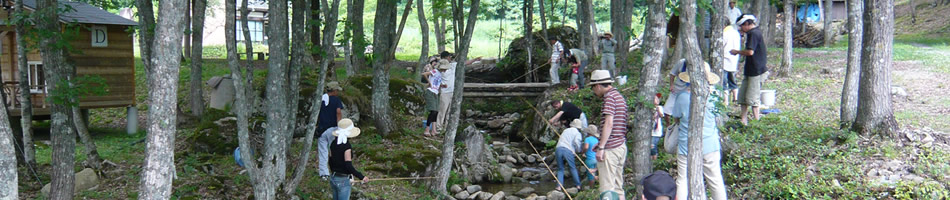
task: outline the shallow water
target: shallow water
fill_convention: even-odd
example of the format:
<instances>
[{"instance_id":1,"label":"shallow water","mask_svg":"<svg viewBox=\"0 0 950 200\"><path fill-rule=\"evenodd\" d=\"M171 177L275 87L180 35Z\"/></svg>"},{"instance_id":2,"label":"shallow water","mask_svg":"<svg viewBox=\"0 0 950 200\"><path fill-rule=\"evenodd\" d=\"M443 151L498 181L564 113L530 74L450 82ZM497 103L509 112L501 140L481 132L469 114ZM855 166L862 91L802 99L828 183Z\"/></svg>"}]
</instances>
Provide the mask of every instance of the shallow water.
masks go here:
<instances>
[{"instance_id":1,"label":"shallow water","mask_svg":"<svg viewBox=\"0 0 950 200\"><path fill-rule=\"evenodd\" d=\"M480 184L482 191L488 192L493 194L499 191L504 191L506 195L512 195L522 189L526 187L531 187L535 189L536 194L543 195L557 188L558 184L553 181L532 181L529 183L486 183Z\"/></svg>"}]
</instances>

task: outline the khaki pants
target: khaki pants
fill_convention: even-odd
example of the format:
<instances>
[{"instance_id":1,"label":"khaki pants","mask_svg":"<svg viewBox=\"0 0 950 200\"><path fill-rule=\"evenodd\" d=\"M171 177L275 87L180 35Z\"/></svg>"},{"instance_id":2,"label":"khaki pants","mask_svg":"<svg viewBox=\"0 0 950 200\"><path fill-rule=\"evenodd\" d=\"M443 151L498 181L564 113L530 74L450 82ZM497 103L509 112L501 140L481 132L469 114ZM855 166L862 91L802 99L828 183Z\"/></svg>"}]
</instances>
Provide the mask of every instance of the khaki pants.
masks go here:
<instances>
[{"instance_id":1,"label":"khaki pants","mask_svg":"<svg viewBox=\"0 0 950 200\"><path fill-rule=\"evenodd\" d=\"M601 193L607 191L614 191L622 197L624 197L623 182L623 165L625 161L627 149L626 145L622 145L616 148L601 150L604 151L604 160L598 164L599 180L600 185L599 189Z\"/></svg>"},{"instance_id":2,"label":"khaki pants","mask_svg":"<svg viewBox=\"0 0 950 200\"><path fill-rule=\"evenodd\" d=\"M441 129L447 125L446 117L449 113L448 112L453 93L454 92L448 91L446 92L441 92L439 96L440 101L439 104L439 109L438 113L439 113L438 119L436 124L440 131Z\"/></svg>"},{"instance_id":3,"label":"khaki pants","mask_svg":"<svg viewBox=\"0 0 950 200\"><path fill-rule=\"evenodd\" d=\"M706 188L712 192L712 199L717 200L726 200L727 196L723 177L721 172L720 157L720 151L713 152L703 155L703 175L706 181ZM688 164L687 155L677 155L677 175L676 179L677 189L676 197L686 199L688 192L688 181L687 168ZM705 198L707 192L704 190L702 191L697 191L702 193Z\"/></svg>"}]
</instances>

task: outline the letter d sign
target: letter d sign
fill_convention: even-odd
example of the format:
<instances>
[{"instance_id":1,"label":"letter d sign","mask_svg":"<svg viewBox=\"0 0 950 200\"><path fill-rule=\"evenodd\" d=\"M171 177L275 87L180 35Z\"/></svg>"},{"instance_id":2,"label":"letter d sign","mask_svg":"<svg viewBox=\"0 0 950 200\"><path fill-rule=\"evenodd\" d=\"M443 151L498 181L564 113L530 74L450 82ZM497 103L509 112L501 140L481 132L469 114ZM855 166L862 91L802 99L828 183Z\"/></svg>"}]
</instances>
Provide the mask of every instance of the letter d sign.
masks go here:
<instances>
[{"instance_id":1,"label":"letter d sign","mask_svg":"<svg viewBox=\"0 0 950 200\"><path fill-rule=\"evenodd\" d=\"M91 30L90 28L91 34L91 46L94 47L107 47L108 45L108 36L107 27L105 26L92 26Z\"/></svg>"}]
</instances>

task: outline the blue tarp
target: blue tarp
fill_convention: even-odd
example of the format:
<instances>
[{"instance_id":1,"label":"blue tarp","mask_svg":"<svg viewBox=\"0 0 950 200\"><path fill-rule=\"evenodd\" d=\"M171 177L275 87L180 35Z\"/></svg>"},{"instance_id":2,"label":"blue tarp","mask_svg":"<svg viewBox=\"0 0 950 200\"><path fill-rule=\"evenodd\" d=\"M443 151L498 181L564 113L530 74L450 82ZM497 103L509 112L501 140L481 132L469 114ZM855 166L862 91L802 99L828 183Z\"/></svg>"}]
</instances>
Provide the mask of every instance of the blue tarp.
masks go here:
<instances>
[{"instance_id":1,"label":"blue tarp","mask_svg":"<svg viewBox=\"0 0 950 200\"><path fill-rule=\"evenodd\" d=\"M815 22L819 22L820 20L820 10L818 5L816 4L807 4L805 5L801 5L798 11L797 15L797 19L800 23L801 22L806 18L808 23Z\"/></svg>"}]
</instances>

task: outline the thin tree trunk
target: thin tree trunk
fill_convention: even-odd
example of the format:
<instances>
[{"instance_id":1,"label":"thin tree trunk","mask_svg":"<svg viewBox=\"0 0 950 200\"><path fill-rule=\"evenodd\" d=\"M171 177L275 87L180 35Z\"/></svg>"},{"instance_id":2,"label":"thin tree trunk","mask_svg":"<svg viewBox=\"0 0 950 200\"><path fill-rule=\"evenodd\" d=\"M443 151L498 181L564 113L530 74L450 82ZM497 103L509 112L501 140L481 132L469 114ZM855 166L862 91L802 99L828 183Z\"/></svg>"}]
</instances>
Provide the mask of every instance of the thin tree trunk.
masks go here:
<instances>
[{"instance_id":1,"label":"thin tree trunk","mask_svg":"<svg viewBox=\"0 0 950 200\"><path fill-rule=\"evenodd\" d=\"M157 40L154 44L154 49L151 60L154 70L149 79L149 118L147 139L144 165L142 171L139 199L170 199L172 192L172 182L175 175L174 154L175 135L177 128L177 120L176 109L178 101L177 97L179 68L181 59L176 56L166 56L180 54L182 49L180 41L183 33L183 26L186 9L180 5L184 4L186 0L169 0L160 2L159 14L164 17L159 19L156 31Z\"/></svg>"},{"instance_id":2,"label":"thin tree trunk","mask_svg":"<svg viewBox=\"0 0 950 200\"><path fill-rule=\"evenodd\" d=\"M632 9L633 4L632 0L611 0L611 28L618 45L615 52L616 60L616 65L621 67L620 71L624 71L630 68L627 64L630 40L630 35L628 27L631 25Z\"/></svg>"},{"instance_id":3,"label":"thin tree trunk","mask_svg":"<svg viewBox=\"0 0 950 200\"><path fill-rule=\"evenodd\" d=\"M10 123L10 119L7 114L7 106L4 102L0 102L0 106L2 106L3 111L0 111L0 199L18 199L18 179L16 154L14 144L14 134Z\"/></svg>"},{"instance_id":4,"label":"thin tree trunk","mask_svg":"<svg viewBox=\"0 0 950 200\"><path fill-rule=\"evenodd\" d=\"M588 61L590 61L594 56L594 52L592 46L596 46L593 41L595 41L592 36L596 34L591 32L591 28L592 20L588 18L589 14L585 13L588 9L586 7L591 0L576 0L577 7L576 18L575 20L577 24L580 40L581 43L580 48L589 54ZM580 73L583 74L583 72Z\"/></svg>"},{"instance_id":5,"label":"thin tree trunk","mask_svg":"<svg viewBox=\"0 0 950 200\"><path fill-rule=\"evenodd\" d=\"M646 2L648 9L646 25L644 30L642 51L643 53L642 67L638 86L637 99L652 100L658 88L661 78L661 69L665 53L668 44L666 34L667 19L665 9L667 0L651 0ZM634 180L642 180L644 176L649 175L652 171L652 164L649 152L651 144L651 134L653 130L655 109L652 105L638 103L634 105L635 115L635 120L629 121L634 130L633 149L631 150L634 173ZM643 186L637 181L633 181L636 188L636 194L631 196L640 196Z\"/></svg>"},{"instance_id":6,"label":"thin tree trunk","mask_svg":"<svg viewBox=\"0 0 950 200\"><path fill-rule=\"evenodd\" d=\"M288 127L290 110L287 104L289 96L285 93L290 88L288 77L290 70L288 65L289 41L287 37L270 37L267 41L269 47L268 72L267 77L265 113L267 121L265 128L264 154L262 172L263 182L266 191L265 195L256 198L274 199L278 188L284 181L286 172L286 155ZM268 34L275 36L286 36L289 30L288 24L288 8L286 2L274 1L268 1L269 19Z\"/></svg>"},{"instance_id":7,"label":"thin tree trunk","mask_svg":"<svg viewBox=\"0 0 950 200\"><path fill-rule=\"evenodd\" d=\"M36 165L34 145L33 138L32 119L33 112L30 91L27 57L26 26L26 22L22 20L17 21L15 29L16 33L15 37L17 46L17 71L19 79L18 85L19 87L19 96L21 116L20 124L22 131L22 150L25 163L31 167ZM16 12L23 14L23 0L16 0Z\"/></svg>"},{"instance_id":8,"label":"thin tree trunk","mask_svg":"<svg viewBox=\"0 0 950 200\"><path fill-rule=\"evenodd\" d=\"M139 30L138 39L140 50L140 56L143 63L146 78L145 82L149 82L148 78L152 68L151 58L152 46L154 42L154 35L155 21L153 9L153 5L151 0L136 0L137 13L139 22ZM19 55L25 55L24 53Z\"/></svg>"},{"instance_id":9,"label":"thin tree trunk","mask_svg":"<svg viewBox=\"0 0 950 200\"><path fill-rule=\"evenodd\" d=\"M185 32L182 37L184 53L182 53L182 59L183 63L185 58L190 58L191 54L192 40L191 41L192 23L192 8L195 0L186 0L186 5L185 18L181 25L184 26L184 30Z\"/></svg>"},{"instance_id":10,"label":"thin tree trunk","mask_svg":"<svg viewBox=\"0 0 950 200\"><path fill-rule=\"evenodd\" d=\"M416 68L415 72L415 76L413 80L420 80L422 77L422 71L424 70L424 66L428 63L427 60L429 53L429 30L428 23L426 19L425 12L424 0L418 0L416 3L417 11L417 15L419 22L421 35L422 37L421 52L419 58L419 63Z\"/></svg>"},{"instance_id":11,"label":"thin tree trunk","mask_svg":"<svg viewBox=\"0 0 950 200\"><path fill-rule=\"evenodd\" d=\"M402 15L401 20L399 23L398 29L397 29L395 38L393 42L394 45L392 46L393 50L391 51L395 52L395 48L397 48L406 23L408 19L409 14L412 10L412 4L413 0L409 0L406 2L406 6L404 10Z\"/></svg>"},{"instance_id":12,"label":"thin tree trunk","mask_svg":"<svg viewBox=\"0 0 950 200\"><path fill-rule=\"evenodd\" d=\"M829 47L833 45L835 35L832 27L831 26L833 11L833 0L825 0L824 7L824 13L825 17L823 23L823 32L824 46Z\"/></svg>"},{"instance_id":13,"label":"thin tree trunk","mask_svg":"<svg viewBox=\"0 0 950 200\"><path fill-rule=\"evenodd\" d=\"M770 17L771 11L771 7L768 0L755 0L755 8L754 12L757 19L757 23L763 34L763 38L766 44L770 44L772 40L770 33L771 33L770 20L772 20L771 15Z\"/></svg>"},{"instance_id":14,"label":"thin tree trunk","mask_svg":"<svg viewBox=\"0 0 950 200\"><path fill-rule=\"evenodd\" d=\"M236 120L239 145L241 154L243 158L242 160L248 173L255 197L262 197L266 196L266 185L261 177L257 156L250 152L256 152L250 144L248 119L249 113L249 94L245 88L250 84L244 80L249 78L242 73L242 69L251 70L240 63L237 51L236 30L229 28L225 30L226 43L228 66L230 67L232 80L236 91L233 107L237 120ZM226 18L225 27L232 27L236 26L236 1L225 1Z\"/></svg>"},{"instance_id":15,"label":"thin tree trunk","mask_svg":"<svg viewBox=\"0 0 950 200\"><path fill-rule=\"evenodd\" d=\"M909 4L911 9L911 22L912 24L916 24L917 16L916 5L914 2L914 0L909 0Z\"/></svg>"},{"instance_id":16,"label":"thin tree trunk","mask_svg":"<svg viewBox=\"0 0 950 200\"><path fill-rule=\"evenodd\" d=\"M63 103L51 103L51 119L50 132L52 143L52 162L50 199L72 199L74 184L74 166L75 136L69 124L70 109ZM66 41L62 39L61 27L58 21L58 3L54 0L42 0L37 2L37 8L36 12L39 16L35 22L39 31L53 33L53 37L45 37L40 40L40 47L43 63L46 63L45 76L47 83L59 83L66 80L65 76L68 72L65 59L65 52L57 46ZM63 84L50 84L46 85L52 96L68 97Z\"/></svg>"},{"instance_id":17,"label":"thin tree trunk","mask_svg":"<svg viewBox=\"0 0 950 200\"><path fill-rule=\"evenodd\" d=\"M724 35L723 30L729 24L728 19L728 12L714 12L717 11L728 11L728 0L712 0L712 12L708 15L710 24L709 31L709 50L707 51L708 59L712 71L716 74L722 74L724 52L723 50L725 46L723 35Z\"/></svg>"},{"instance_id":18,"label":"thin tree trunk","mask_svg":"<svg viewBox=\"0 0 950 200\"><path fill-rule=\"evenodd\" d=\"M525 31L524 35L526 43L527 57L526 71L527 75L525 81L526 82L537 82L536 76L534 71L535 67L533 59L533 23L533 1L529 0L523 4L523 22Z\"/></svg>"},{"instance_id":19,"label":"thin tree trunk","mask_svg":"<svg viewBox=\"0 0 950 200\"><path fill-rule=\"evenodd\" d=\"M477 16L480 4L480 0L471 0L470 9L468 13L468 22L464 29L464 33L459 42L458 55L455 59L457 63L456 78L455 82L456 86L453 92L453 96L448 114L448 126L446 129L446 133L443 139L442 152L442 156L438 163L438 169L435 182L430 184L430 190L438 191L443 196L449 196L446 190L447 182L452 168L454 159L455 139L460 121L459 117L462 103L465 77L465 65L475 23L477 22ZM456 16L457 21L461 21L463 13L460 12L462 5L462 0L457 0L453 5L456 11L453 15ZM462 22L458 22L455 24L461 24Z\"/></svg>"},{"instance_id":20,"label":"thin tree trunk","mask_svg":"<svg viewBox=\"0 0 950 200\"><path fill-rule=\"evenodd\" d=\"M321 33L321 26L323 22L321 18L321 1L317 0L309 0L309 5L310 11L306 11L311 14L307 20L307 21L312 22L320 22L318 23L309 23L308 29L312 31L308 31L310 37L310 41L313 45L312 44L312 48L317 49L322 49L321 40L322 40ZM315 63L318 60L322 60L322 56L313 52L311 52L312 59ZM349 5L346 10L351 10ZM348 5L350 1L348 0Z\"/></svg>"},{"instance_id":21,"label":"thin tree trunk","mask_svg":"<svg viewBox=\"0 0 950 200\"><path fill-rule=\"evenodd\" d=\"M782 63L778 70L778 76L783 77L788 77L791 70L793 66L792 64L793 60L793 37L792 30L794 21L794 17L792 9L794 5L794 0L784 0L784 10L783 35L783 50Z\"/></svg>"},{"instance_id":22,"label":"thin tree trunk","mask_svg":"<svg viewBox=\"0 0 950 200\"><path fill-rule=\"evenodd\" d=\"M431 6L433 16L432 16L434 27L434 31L436 39L436 44L438 52L439 53L446 51L445 45L447 44L445 35L446 31L445 26L445 14L444 10L447 9L446 1L436 0L432 0L432 4Z\"/></svg>"},{"instance_id":23,"label":"thin tree trunk","mask_svg":"<svg viewBox=\"0 0 950 200\"><path fill-rule=\"evenodd\" d=\"M311 106L309 109L310 116L305 128L305 139L304 148L299 159L292 179L283 189L287 195L292 195L296 190L304 176L308 165L314 134L316 131L316 118L319 116L321 101L318 96L324 94L324 84L330 59L322 59L320 65L320 75L316 90L311 98ZM329 34L324 34L323 41L332 43L336 27L340 0L334 0L332 6L327 5L326 0L323 0L322 7L331 9L323 9L324 16L328 16L324 32ZM295 56L292 57L293 61L302 62L294 65L303 65L312 66L313 62L307 48L294 48L293 52ZM310 14L308 9L295 9L293 15L295 21L304 19ZM294 40L295 46L300 45L305 46L309 39L306 35L295 31L296 37L303 38L301 41ZM293 4L295 8L303 8L307 4L307 0L293 0ZM301 30L307 24L302 22L293 24L295 30ZM324 45L324 51L327 52L331 48L335 48L331 45Z\"/></svg>"},{"instance_id":24,"label":"thin tree trunk","mask_svg":"<svg viewBox=\"0 0 950 200\"><path fill-rule=\"evenodd\" d=\"M591 34L591 48L590 59L594 59L594 55L598 55L600 51L599 50L599 46L597 41L599 41L599 33L596 20L594 16L594 11L592 3L592 0L585 0L586 5L585 6L587 17L589 19L592 36Z\"/></svg>"},{"instance_id":25,"label":"thin tree trunk","mask_svg":"<svg viewBox=\"0 0 950 200\"><path fill-rule=\"evenodd\" d=\"M545 50L553 48L549 42L550 37L548 33L547 19L545 11L545 7L544 0L538 0L538 4L540 15L541 26L542 34L544 38ZM553 9L553 4L552 6L552 11Z\"/></svg>"},{"instance_id":26,"label":"thin tree trunk","mask_svg":"<svg viewBox=\"0 0 950 200\"><path fill-rule=\"evenodd\" d=\"M372 99L372 109L377 130L382 135L388 135L393 129L393 122L390 113L390 105L389 84L390 78L389 71L393 61L395 46L393 32L395 32L396 16L396 1L379 1L377 6L376 17L374 25L374 60L373 67L374 71Z\"/></svg>"},{"instance_id":27,"label":"thin tree trunk","mask_svg":"<svg viewBox=\"0 0 950 200\"><path fill-rule=\"evenodd\" d=\"M190 97L191 95L190 104L191 110L193 115L200 118L204 114L205 106L203 96L202 71L203 34L204 20L205 20L206 0L192 0L193 2L192 32L191 36L193 43L191 47L191 54Z\"/></svg>"},{"instance_id":28,"label":"thin tree trunk","mask_svg":"<svg viewBox=\"0 0 950 200\"><path fill-rule=\"evenodd\" d=\"M689 199L704 199L705 197L701 191L704 191L702 169L703 158L702 151L702 138L704 117L709 87L706 79L702 78L692 78L690 86L691 98L690 108L688 142L688 181ZM696 4L695 0L680 0L680 6L681 10L680 15L681 22L679 33L688 37L682 37L683 43L677 45L684 45L684 56L687 60L690 77L706 77L698 41L694 40L692 36L696 30L695 17Z\"/></svg>"},{"instance_id":29,"label":"thin tree trunk","mask_svg":"<svg viewBox=\"0 0 950 200\"><path fill-rule=\"evenodd\" d=\"M864 6L864 0L848 0L848 29L849 37L847 63L847 69L842 93L840 111L840 121L842 129L848 127L854 122L857 114L858 98L858 85L861 68L861 51L863 39L863 21L862 17Z\"/></svg>"},{"instance_id":30,"label":"thin tree trunk","mask_svg":"<svg viewBox=\"0 0 950 200\"><path fill-rule=\"evenodd\" d=\"M702 8L698 8L697 13L697 20L699 24L697 27L696 36L697 40L700 45L701 54L704 58L708 58L708 54L709 48L703 44L706 37L707 37L706 32L709 27L709 18L710 14L706 9Z\"/></svg>"},{"instance_id":31,"label":"thin tree trunk","mask_svg":"<svg viewBox=\"0 0 950 200\"><path fill-rule=\"evenodd\" d=\"M78 106L71 106L72 116L72 120L76 131L80 139L84 146L84 154L86 155L86 159L83 165L91 167L95 169L100 169L102 161L97 151L97 147L89 132L86 121L85 121L81 111ZM78 98L74 102L79 103Z\"/></svg>"},{"instance_id":32,"label":"thin tree trunk","mask_svg":"<svg viewBox=\"0 0 950 200\"><path fill-rule=\"evenodd\" d=\"M893 0L870 0L865 2L863 44L862 64L859 85L858 111L852 130L864 135L877 134L893 138L897 137L896 132L898 125L894 117L890 92L891 88L891 78L894 25Z\"/></svg>"},{"instance_id":33,"label":"thin tree trunk","mask_svg":"<svg viewBox=\"0 0 950 200\"><path fill-rule=\"evenodd\" d=\"M364 30L364 24L363 20L364 8L365 0L352 0L353 2L351 8L347 10L348 17L348 21L352 23L352 28L351 28L353 40L353 46L352 50L353 54L353 66L357 71L366 67L367 63L366 57L364 53L366 48L367 42Z\"/></svg>"},{"instance_id":34,"label":"thin tree trunk","mask_svg":"<svg viewBox=\"0 0 950 200\"><path fill-rule=\"evenodd\" d=\"M248 1L242 1L242 5L241 9L242 15L241 14L242 24L241 22L242 30L242 35L244 39L244 42L246 59L244 63L244 67L246 68L246 84L249 86L242 90L235 90L238 91L244 91L248 97L249 105L247 108L247 113L252 114L256 112L256 108L254 100L254 90L252 86L254 65L253 66L254 58L254 50L250 34L249 26L249 22L248 22L250 11L248 8Z\"/></svg>"}]
</instances>

